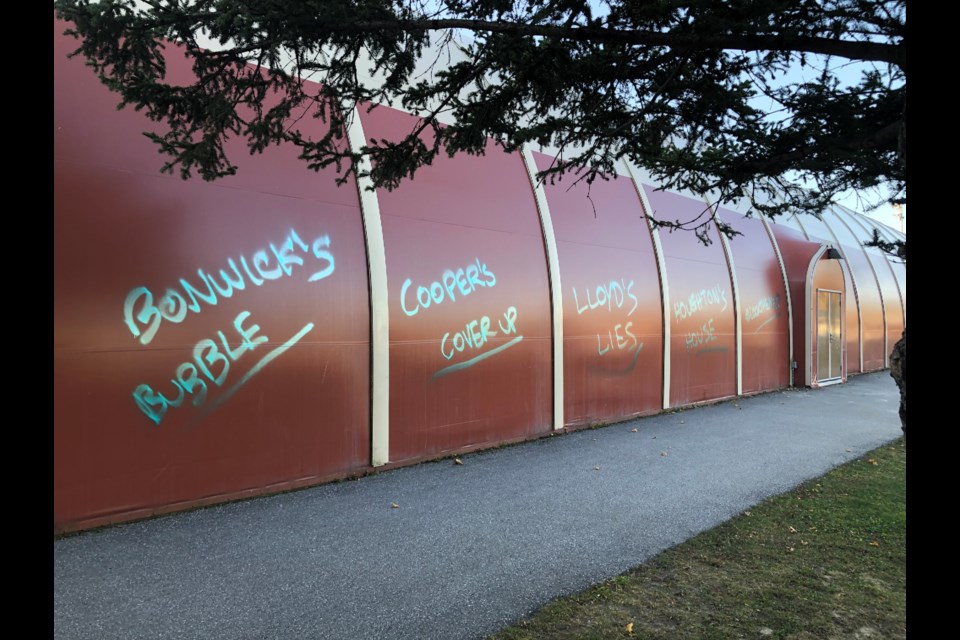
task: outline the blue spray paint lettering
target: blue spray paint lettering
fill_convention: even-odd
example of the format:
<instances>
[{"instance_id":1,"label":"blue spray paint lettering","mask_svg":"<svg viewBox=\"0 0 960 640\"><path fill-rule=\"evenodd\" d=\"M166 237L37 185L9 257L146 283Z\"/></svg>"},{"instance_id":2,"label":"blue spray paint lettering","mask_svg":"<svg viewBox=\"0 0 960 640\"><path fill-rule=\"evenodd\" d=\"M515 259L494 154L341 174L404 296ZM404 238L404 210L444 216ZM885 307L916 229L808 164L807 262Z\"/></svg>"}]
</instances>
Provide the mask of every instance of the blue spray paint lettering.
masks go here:
<instances>
[{"instance_id":1,"label":"blue spray paint lettering","mask_svg":"<svg viewBox=\"0 0 960 640\"><path fill-rule=\"evenodd\" d=\"M168 407L180 407L185 396L184 389L172 378L171 382L179 395L174 401L169 399L161 393L157 393L149 386L145 384L139 384L133 393L133 397L139 409L146 414L148 418L158 425L166 412Z\"/></svg>"},{"instance_id":2,"label":"blue spray paint lettering","mask_svg":"<svg viewBox=\"0 0 960 640\"><path fill-rule=\"evenodd\" d=\"M218 331L219 344L214 340L206 338L200 340L194 347L191 360L179 365L171 382L177 391L177 397L172 400L145 384L138 385L132 393L137 406L150 420L159 425L168 409L181 406L185 397L189 394L193 406L198 407L204 404L211 390L222 387L229 375L232 366L246 352L255 350L258 346L268 342L267 336L257 335L260 331L259 325L244 326L251 313L247 311L242 311L234 319L233 326L240 341L236 347L231 347L224 331ZM293 344L288 342L284 350ZM248 373L242 382L250 378ZM238 386L230 391L231 396ZM297 340L304 335L303 330ZM314 326L310 323L308 331Z\"/></svg>"},{"instance_id":3,"label":"blue spray paint lettering","mask_svg":"<svg viewBox=\"0 0 960 640\"><path fill-rule=\"evenodd\" d=\"M503 315L504 316L502 320L498 320L498 324L501 330L506 334L516 333L517 331L516 327L517 311L515 307L511 306ZM507 322L506 327L503 323L504 319Z\"/></svg>"},{"instance_id":4,"label":"blue spray paint lettering","mask_svg":"<svg viewBox=\"0 0 960 640\"><path fill-rule=\"evenodd\" d=\"M168 288L158 301L150 289L143 286L133 288L127 295L124 302L124 320L132 335L145 345L152 341L163 321L179 324L185 320L189 312L200 313L204 305L215 306L220 299L231 298L235 291L245 290L247 280L256 288L269 281L292 275L297 267L305 266L304 255L311 256L323 266L308 277L308 282L314 282L330 276L335 270L334 256L328 249L331 241L328 235L318 236L310 246L302 240L293 229L279 246L269 243L269 249L256 250L249 262L244 255L239 257L242 273L232 257L226 263L234 276L230 277L225 269L219 269L223 285L202 269L197 270L199 285L182 278L178 280L179 288Z\"/></svg>"},{"instance_id":5,"label":"blue spray paint lettering","mask_svg":"<svg viewBox=\"0 0 960 640\"><path fill-rule=\"evenodd\" d=\"M633 321L629 321L625 324L618 324L608 331L604 341L601 339L601 335L597 333L598 349L598 355L602 356L612 350L613 352L626 351L638 351L643 348L643 343L638 341L636 336L631 330Z\"/></svg>"},{"instance_id":6,"label":"blue spray paint lettering","mask_svg":"<svg viewBox=\"0 0 960 640\"><path fill-rule=\"evenodd\" d=\"M589 310L604 308L612 312L613 308L622 309L627 299L632 300L633 304L627 315L631 315L638 308L638 298L632 290L636 282L632 279L628 282L623 278L598 285L593 289L593 296L591 300L591 288L585 288L585 303L581 306L576 287L572 291L578 316Z\"/></svg>"},{"instance_id":7,"label":"blue spray paint lettering","mask_svg":"<svg viewBox=\"0 0 960 640\"><path fill-rule=\"evenodd\" d=\"M516 322L518 313L516 308L511 306L504 312L503 318L498 319L497 323L501 331L497 332L490 329L492 322L489 316L484 316L478 320L473 320L467 323L464 328L454 333L452 339L450 332L445 333L441 341L440 349L444 359L451 360L455 354L470 350L478 350L488 343L488 339L503 333L504 335L517 334ZM505 350L522 341L523 335L516 335L513 339L497 347L470 359L444 368L434 373L434 379L468 368L479 362Z\"/></svg>"},{"instance_id":8,"label":"blue spray paint lettering","mask_svg":"<svg viewBox=\"0 0 960 640\"><path fill-rule=\"evenodd\" d=\"M690 317L708 306L722 305L721 312L726 310L727 306L727 301L726 290L719 285L716 285L709 289L701 289L690 294L686 300L680 300L674 303L674 314L677 322Z\"/></svg>"},{"instance_id":9,"label":"blue spray paint lettering","mask_svg":"<svg viewBox=\"0 0 960 640\"><path fill-rule=\"evenodd\" d=\"M328 263L325 268L312 274L308 279L308 282L314 282L326 278L334 272L335 268L335 262L333 254L326 250L325 247L329 247L330 243L330 237L325 235L318 238L313 242L312 249L313 254L316 259L325 261Z\"/></svg>"},{"instance_id":10,"label":"blue spray paint lettering","mask_svg":"<svg viewBox=\"0 0 960 640\"><path fill-rule=\"evenodd\" d=\"M767 297L760 299L757 303L746 309L746 321L750 322L769 310L774 308L778 313L780 309L780 297L778 293L777 295Z\"/></svg>"},{"instance_id":11,"label":"blue spray paint lettering","mask_svg":"<svg viewBox=\"0 0 960 640\"><path fill-rule=\"evenodd\" d=\"M493 272L477 258L475 262L454 271L450 269L445 270L439 279L428 285L420 285L414 291L410 292L413 285L412 279L407 278L401 287L400 296L401 309L408 316L414 316L422 309L426 309L432 305L438 305L447 300L454 302L458 295L463 296L469 295L479 287L492 287L496 285L496 278Z\"/></svg>"},{"instance_id":12,"label":"blue spray paint lettering","mask_svg":"<svg viewBox=\"0 0 960 640\"><path fill-rule=\"evenodd\" d=\"M449 332L445 333L441 341L440 349L443 356L449 360L458 352L462 352L468 348L479 349L491 338L499 334L495 331L490 331L490 317L485 315L481 319L471 321L465 325L465 329L457 331L451 340Z\"/></svg>"},{"instance_id":13,"label":"blue spray paint lettering","mask_svg":"<svg viewBox=\"0 0 960 640\"><path fill-rule=\"evenodd\" d=\"M597 309L604 309L609 312L629 307L626 316L631 316L639 306L638 296L634 293L635 280L615 279L592 288L584 287L585 303L581 304L576 288L572 289L574 302L578 315ZM598 355L603 356L608 353L616 353L620 351L637 352L643 347L632 331L632 321L616 324L604 334L596 333Z\"/></svg>"},{"instance_id":14,"label":"blue spray paint lettering","mask_svg":"<svg viewBox=\"0 0 960 640\"><path fill-rule=\"evenodd\" d=\"M232 281L223 269L219 270L220 276L224 283L222 287L211 274L207 274L207 278L222 298L230 298L235 290L244 290L246 285L233 259L229 258L227 263L237 277Z\"/></svg>"},{"instance_id":15,"label":"blue spray paint lettering","mask_svg":"<svg viewBox=\"0 0 960 640\"><path fill-rule=\"evenodd\" d=\"M700 328L686 334L685 345L687 351L692 351L717 340L717 338L714 332L713 318L710 318L708 322L704 323Z\"/></svg>"}]
</instances>

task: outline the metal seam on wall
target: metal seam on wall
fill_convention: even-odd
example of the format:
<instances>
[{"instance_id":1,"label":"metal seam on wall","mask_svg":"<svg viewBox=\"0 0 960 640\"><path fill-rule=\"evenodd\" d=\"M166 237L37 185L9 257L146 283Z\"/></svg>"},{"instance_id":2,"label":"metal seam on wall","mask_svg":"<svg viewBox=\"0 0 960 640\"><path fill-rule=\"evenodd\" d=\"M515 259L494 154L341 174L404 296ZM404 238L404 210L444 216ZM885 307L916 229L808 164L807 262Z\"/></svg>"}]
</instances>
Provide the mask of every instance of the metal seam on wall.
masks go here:
<instances>
[{"instance_id":1,"label":"metal seam on wall","mask_svg":"<svg viewBox=\"0 0 960 640\"><path fill-rule=\"evenodd\" d=\"M906 321L905 316L905 307L899 281L893 268L891 258L886 252L878 249L878 252L883 256L884 261L887 265L897 289L899 300L900 298L901 319L905 326ZM862 217L855 213L845 209L832 212L839 217L841 211L860 225L866 233L871 234L866 224ZM883 231L876 226L870 225L878 229L878 233ZM889 351L889 344L885 342ZM888 360L889 352L885 358ZM886 339L886 330L885 332L885 341ZM886 365L889 366L889 361Z\"/></svg>"},{"instance_id":2,"label":"metal seam on wall","mask_svg":"<svg viewBox=\"0 0 960 640\"><path fill-rule=\"evenodd\" d=\"M899 239L887 228L883 225L878 223L876 224L872 224L871 227L875 228L885 241L891 242L894 240ZM876 221L871 220L872 223ZM845 211L847 209L842 209Z\"/></svg>"},{"instance_id":3,"label":"metal seam on wall","mask_svg":"<svg viewBox=\"0 0 960 640\"><path fill-rule=\"evenodd\" d=\"M742 362L742 320L740 310L740 296L733 255L728 238L720 229L716 228L727 262L731 282L735 317L736 371L736 394L739 396L743 394L742 373L743 369ZM713 209L716 219L720 220L719 208L713 207L708 200L704 198L706 205Z\"/></svg>"},{"instance_id":4,"label":"metal seam on wall","mask_svg":"<svg viewBox=\"0 0 960 640\"><path fill-rule=\"evenodd\" d=\"M895 284L901 304L901 314L904 327L906 326L905 307L905 300L900 281L893 267L895 263L893 257L885 251L880 251L887 263ZM878 223L870 225L879 231L885 237L888 242L905 239L906 238L899 238L890 231L884 229L883 225ZM840 209L850 215L855 215L847 209L842 207ZM871 224L876 221L870 220Z\"/></svg>"},{"instance_id":5,"label":"metal seam on wall","mask_svg":"<svg viewBox=\"0 0 960 640\"><path fill-rule=\"evenodd\" d=\"M813 322L814 310L818 308L818 301L813 295L814 291L813 283L816 267L821 258L827 250L827 245L821 243L820 249L816 252L808 265L805 281L805 285L807 304L807 311L805 315L805 335L810 347L805 349L805 371L804 378L806 387L812 386L813 380L813 360L812 356L813 346L816 341L813 334Z\"/></svg>"},{"instance_id":6,"label":"metal seam on wall","mask_svg":"<svg viewBox=\"0 0 960 640\"><path fill-rule=\"evenodd\" d=\"M874 277L881 305L881 310L883 325L884 355L883 359L885 368L889 366L888 333L887 328L886 309L883 292L876 270L865 246L847 222L840 217L840 215L834 212L838 219L848 230L853 237L855 241L859 244ZM862 358L863 349L862 338L861 339L861 373L863 373ZM860 322L861 328L861 337L862 331L863 320L861 316Z\"/></svg>"},{"instance_id":7,"label":"metal seam on wall","mask_svg":"<svg viewBox=\"0 0 960 640\"><path fill-rule=\"evenodd\" d=\"M785 291L788 317L788 361L787 363L789 375L788 377L790 386L795 386L795 371L793 367L794 353L794 321L792 305L792 300L789 282L784 261L778 244L769 221L764 216L760 216L760 221L764 227L773 246L774 250L780 269Z\"/></svg>"},{"instance_id":8,"label":"metal seam on wall","mask_svg":"<svg viewBox=\"0 0 960 640\"><path fill-rule=\"evenodd\" d=\"M671 327L669 315L670 299L665 260L658 230L652 222L653 218L652 208L644 192L642 185L637 179L633 168L629 162L624 162L629 176L640 199L647 225L650 232L657 264L661 288L661 294L663 325L663 390L662 409L670 409L671 353Z\"/></svg>"},{"instance_id":9,"label":"metal seam on wall","mask_svg":"<svg viewBox=\"0 0 960 640\"><path fill-rule=\"evenodd\" d=\"M858 285L853 269L846 257L845 249L841 246L837 246L837 250L844 256L844 273L849 276L854 294L854 301L856 305L858 329L858 351L859 369L862 374L863 370L863 313Z\"/></svg>"},{"instance_id":10,"label":"metal seam on wall","mask_svg":"<svg viewBox=\"0 0 960 640\"><path fill-rule=\"evenodd\" d=\"M904 265L904 262L897 263L893 257L885 252L882 252L888 264L896 285L901 304L902 321L906 327L906 310L905 297L900 283L901 281L893 267L894 263ZM877 229L889 243L898 240L905 240L906 236L901 232L888 227L871 219L868 219L873 227ZM841 206L840 209L850 215L856 214L848 208Z\"/></svg>"},{"instance_id":11,"label":"metal seam on wall","mask_svg":"<svg viewBox=\"0 0 960 640\"><path fill-rule=\"evenodd\" d=\"M557 244L546 195L541 182L536 178L537 170L533 153L529 145L523 145L521 152L533 192L536 205L538 210L545 247L550 288L552 311L553 349L553 430L561 430L564 426L564 360L563 345L564 341L562 293Z\"/></svg>"},{"instance_id":12,"label":"metal seam on wall","mask_svg":"<svg viewBox=\"0 0 960 640\"><path fill-rule=\"evenodd\" d=\"M371 466L381 466L389 462L389 315L386 260L384 238L377 192L371 189L373 183L369 177L358 175L357 180L367 253L370 295L371 352ZM348 141L353 152L358 152L366 140L357 108L354 108L347 123ZM369 158L363 155L358 162L358 174L368 172L371 168Z\"/></svg>"},{"instance_id":13,"label":"metal seam on wall","mask_svg":"<svg viewBox=\"0 0 960 640\"><path fill-rule=\"evenodd\" d=\"M899 239L901 240L905 239L905 234L864 215L857 218L861 225L867 225L863 218L865 218L871 228L875 228L885 240L890 241ZM857 212L843 205L837 204L836 209L852 216L858 215Z\"/></svg>"},{"instance_id":14,"label":"metal seam on wall","mask_svg":"<svg viewBox=\"0 0 960 640\"><path fill-rule=\"evenodd\" d=\"M845 278L848 274L854 295L854 301L856 305L857 312L858 334L858 353L859 369L862 374L863 370L863 315L858 282L842 244L833 229L821 218L834 240L836 249L840 252L843 258L840 266Z\"/></svg>"},{"instance_id":15,"label":"metal seam on wall","mask_svg":"<svg viewBox=\"0 0 960 640\"><path fill-rule=\"evenodd\" d=\"M858 351L860 367L860 372L863 372L863 321L861 312L862 310L859 300L859 293L856 280L854 276L841 243L839 237L823 216L821 215L820 220L827 229L834 241L834 247L843 255L843 260L840 265L841 270L844 274L849 273L855 300L857 304L858 334ZM846 338L844 337L843 351L846 352ZM843 364L845 368L848 362L844 360ZM846 331L845 322L842 330Z\"/></svg>"},{"instance_id":16,"label":"metal seam on wall","mask_svg":"<svg viewBox=\"0 0 960 640\"><path fill-rule=\"evenodd\" d=\"M812 386L812 353L813 349L812 326L812 318L816 301L812 299L812 279L814 262L808 267L807 280L805 284L806 296L806 308L804 314L805 335L806 345L804 356L805 368L804 378L806 386ZM856 286L856 281L851 270L849 270L855 298L857 302L858 316L858 343L860 370L863 370L862 318L860 314L860 306ZM816 242L805 228L798 215L794 213L791 217L808 241ZM837 248L843 254L842 249L837 241Z\"/></svg>"},{"instance_id":17,"label":"metal seam on wall","mask_svg":"<svg viewBox=\"0 0 960 640\"><path fill-rule=\"evenodd\" d=\"M801 232L808 241L811 240L810 234L807 231L801 222L798 215L794 213L795 214L791 214L790 219L794 221Z\"/></svg>"},{"instance_id":18,"label":"metal seam on wall","mask_svg":"<svg viewBox=\"0 0 960 640\"><path fill-rule=\"evenodd\" d=\"M903 326L906 327L906 309L905 298L901 284L901 281L894 269L894 264L904 264L903 262L899 263L895 262L895 258L886 252L882 252L888 264L894 279L901 305L900 304ZM898 240L905 240L905 235L890 229L879 223L873 224L889 243Z\"/></svg>"}]
</instances>

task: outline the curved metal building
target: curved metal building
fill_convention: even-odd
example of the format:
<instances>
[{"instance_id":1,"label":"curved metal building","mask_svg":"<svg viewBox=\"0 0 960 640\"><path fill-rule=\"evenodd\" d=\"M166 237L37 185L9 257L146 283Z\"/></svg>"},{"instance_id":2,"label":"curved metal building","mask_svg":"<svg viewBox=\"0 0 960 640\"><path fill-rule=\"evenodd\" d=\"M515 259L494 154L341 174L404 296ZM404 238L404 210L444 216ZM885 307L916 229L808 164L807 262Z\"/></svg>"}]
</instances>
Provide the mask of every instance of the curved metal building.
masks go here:
<instances>
[{"instance_id":1,"label":"curved metal building","mask_svg":"<svg viewBox=\"0 0 960 640\"><path fill-rule=\"evenodd\" d=\"M905 326L905 267L864 244L876 229L889 239L903 236L842 207L771 223L722 208L716 214L742 234L729 240L711 229L709 246L688 233L655 231L646 218L693 219L709 205L701 198L658 190L634 166L594 185L539 184L531 177L552 158L533 149L509 156L491 144L485 156L444 157L393 192L335 185L331 172L309 173L293 148L279 147L251 157L238 145L239 175L210 183L160 174L158 153L141 132L155 126L137 112L115 110L116 100L78 59L66 59L73 45L54 22L54 289L54 529L68 531L305 485L438 456L542 436L555 430L611 422L677 407L797 385L819 386L888 366L890 350ZM353 143L410 131L413 116L385 107L357 113L349 136ZM188 69L171 61L170 74L187 78Z\"/></svg>"}]
</instances>

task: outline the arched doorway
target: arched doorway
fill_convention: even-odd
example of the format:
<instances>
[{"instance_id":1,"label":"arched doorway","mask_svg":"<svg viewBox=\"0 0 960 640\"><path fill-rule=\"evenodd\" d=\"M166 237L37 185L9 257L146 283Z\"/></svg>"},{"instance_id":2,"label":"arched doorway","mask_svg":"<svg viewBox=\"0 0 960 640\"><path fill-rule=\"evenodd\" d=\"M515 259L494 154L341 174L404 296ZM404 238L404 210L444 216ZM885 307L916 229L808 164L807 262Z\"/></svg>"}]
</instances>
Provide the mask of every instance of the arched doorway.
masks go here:
<instances>
[{"instance_id":1,"label":"arched doorway","mask_svg":"<svg viewBox=\"0 0 960 640\"><path fill-rule=\"evenodd\" d=\"M817 372L816 379L819 384L841 381L843 376L843 326L842 318L843 296L842 291L818 288L816 292L817 300L816 346L817 356Z\"/></svg>"},{"instance_id":2,"label":"arched doorway","mask_svg":"<svg viewBox=\"0 0 960 640\"><path fill-rule=\"evenodd\" d=\"M833 247L825 246L812 257L808 273L808 334L811 346L807 354L806 380L809 386L823 386L845 381L847 372L846 361L845 282L844 271L841 264L842 254Z\"/></svg>"}]
</instances>

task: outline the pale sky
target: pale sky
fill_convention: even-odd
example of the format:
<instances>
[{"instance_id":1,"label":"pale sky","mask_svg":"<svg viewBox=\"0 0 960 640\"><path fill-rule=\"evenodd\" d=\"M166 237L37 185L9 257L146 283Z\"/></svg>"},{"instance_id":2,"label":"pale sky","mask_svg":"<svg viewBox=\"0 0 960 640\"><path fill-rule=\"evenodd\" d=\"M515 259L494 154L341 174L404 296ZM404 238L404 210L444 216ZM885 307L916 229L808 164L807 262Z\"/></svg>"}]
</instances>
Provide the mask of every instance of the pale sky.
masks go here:
<instances>
[{"instance_id":1,"label":"pale sky","mask_svg":"<svg viewBox=\"0 0 960 640\"><path fill-rule=\"evenodd\" d=\"M906 206L901 207L902 215L902 223L896 216L896 208L892 205L886 203L871 211L867 211L867 204L873 204L859 201L856 195L851 195L844 198L838 198L837 201L841 204L867 216L896 230L906 233Z\"/></svg>"}]
</instances>

